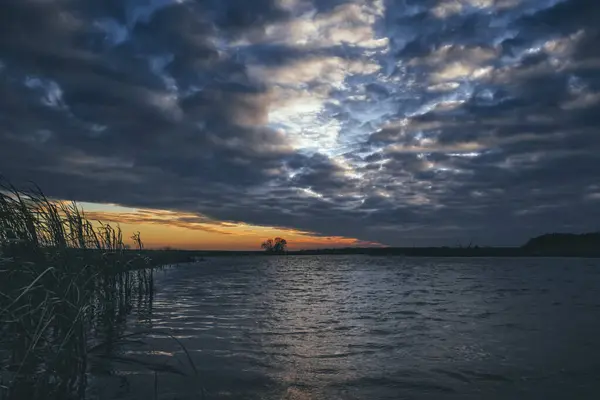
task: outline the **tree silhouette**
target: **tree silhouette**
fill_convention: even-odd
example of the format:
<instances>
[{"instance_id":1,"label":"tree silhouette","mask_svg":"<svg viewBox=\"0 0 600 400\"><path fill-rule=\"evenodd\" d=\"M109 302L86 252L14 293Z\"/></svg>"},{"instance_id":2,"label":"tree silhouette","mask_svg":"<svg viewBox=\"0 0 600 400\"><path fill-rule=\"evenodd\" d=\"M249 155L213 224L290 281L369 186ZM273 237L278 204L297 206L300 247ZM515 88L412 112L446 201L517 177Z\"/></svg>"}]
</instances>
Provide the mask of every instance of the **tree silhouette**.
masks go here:
<instances>
[{"instance_id":1,"label":"tree silhouette","mask_svg":"<svg viewBox=\"0 0 600 400\"><path fill-rule=\"evenodd\" d=\"M273 251L274 243L273 239L268 239L262 243L261 246L266 252L271 252Z\"/></svg>"},{"instance_id":2,"label":"tree silhouette","mask_svg":"<svg viewBox=\"0 0 600 400\"><path fill-rule=\"evenodd\" d=\"M277 237L274 239L268 239L261 244L261 248L262 248L268 253L275 253L280 254L285 252L287 247L287 242L284 238Z\"/></svg>"},{"instance_id":3,"label":"tree silhouette","mask_svg":"<svg viewBox=\"0 0 600 400\"><path fill-rule=\"evenodd\" d=\"M276 237L274 241L275 241L274 248L274 252L278 253L282 253L286 251L287 247L287 242L285 239L278 237Z\"/></svg>"}]
</instances>

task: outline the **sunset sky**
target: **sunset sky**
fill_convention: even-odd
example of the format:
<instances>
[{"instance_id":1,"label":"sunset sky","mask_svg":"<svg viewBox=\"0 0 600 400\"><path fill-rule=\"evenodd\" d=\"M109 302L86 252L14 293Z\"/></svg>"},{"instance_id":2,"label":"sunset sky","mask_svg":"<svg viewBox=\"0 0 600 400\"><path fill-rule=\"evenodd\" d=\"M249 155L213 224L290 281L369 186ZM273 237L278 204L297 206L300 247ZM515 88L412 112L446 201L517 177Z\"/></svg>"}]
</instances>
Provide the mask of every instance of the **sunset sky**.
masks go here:
<instances>
[{"instance_id":1,"label":"sunset sky","mask_svg":"<svg viewBox=\"0 0 600 400\"><path fill-rule=\"evenodd\" d=\"M90 218L119 223L126 232L141 231L147 246L198 249L258 249L263 238L285 236L293 248L380 245L516 245L532 236L551 231L583 232L600 228L600 1L580 0L3 0L0 9L0 173L20 187L36 181L51 198L80 201Z\"/></svg>"},{"instance_id":2,"label":"sunset sky","mask_svg":"<svg viewBox=\"0 0 600 400\"><path fill-rule=\"evenodd\" d=\"M308 232L287 228L252 225L241 222L230 222L216 221L194 213L149 209L137 209L104 204L90 203L79 203L87 218L93 221L99 221L120 227L125 234L136 232L142 233L142 239L145 247L152 248L163 248L167 247L183 249L232 250L259 250L262 242L267 238L283 237L288 241L290 250L321 248L368 246L382 246L378 243L368 242L346 237L319 235L313 232Z\"/></svg>"}]
</instances>

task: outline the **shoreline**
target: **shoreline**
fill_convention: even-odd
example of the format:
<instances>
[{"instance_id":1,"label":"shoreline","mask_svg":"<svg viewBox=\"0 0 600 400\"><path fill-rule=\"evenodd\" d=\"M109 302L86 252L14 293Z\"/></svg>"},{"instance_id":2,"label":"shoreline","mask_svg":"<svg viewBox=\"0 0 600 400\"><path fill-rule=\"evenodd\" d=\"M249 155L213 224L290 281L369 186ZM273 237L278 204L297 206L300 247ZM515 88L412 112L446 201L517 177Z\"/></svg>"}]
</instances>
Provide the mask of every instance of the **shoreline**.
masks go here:
<instances>
[{"instance_id":1,"label":"shoreline","mask_svg":"<svg viewBox=\"0 0 600 400\"><path fill-rule=\"evenodd\" d=\"M204 258L213 257L251 257L266 256L270 257L283 256L329 256L352 255L362 255L376 257L388 257L393 256L397 257L438 258L600 258L600 252L547 251L530 251L520 248L476 248L472 249L448 248L346 248L342 249L329 249L290 251L280 254L269 254L262 251L225 251L191 250L171 251L178 254L176 258L184 257L192 262L200 261ZM153 250L145 250L151 252Z\"/></svg>"}]
</instances>

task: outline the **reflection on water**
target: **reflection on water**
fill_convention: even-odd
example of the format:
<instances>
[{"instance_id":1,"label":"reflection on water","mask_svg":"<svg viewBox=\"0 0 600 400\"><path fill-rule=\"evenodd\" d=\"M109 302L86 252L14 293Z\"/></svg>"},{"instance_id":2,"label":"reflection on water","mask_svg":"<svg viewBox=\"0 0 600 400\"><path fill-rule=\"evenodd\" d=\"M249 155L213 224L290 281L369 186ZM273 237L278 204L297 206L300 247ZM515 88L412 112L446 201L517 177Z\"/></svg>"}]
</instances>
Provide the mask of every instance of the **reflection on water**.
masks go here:
<instances>
[{"instance_id":1,"label":"reflection on water","mask_svg":"<svg viewBox=\"0 0 600 400\"><path fill-rule=\"evenodd\" d=\"M90 398L105 399L175 398L238 399L526 399L594 399L600 388L600 361L592 355L600 353L600 262L592 260L555 259L410 259L355 256L351 257L275 257L217 259L160 272L155 276L156 292L151 302L140 303L128 322L128 331L151 330L155 333L119 345L115 352L126 359L133 358L154 366L163 364L164 370L145 368L140 363L112 362L112 374L94 377ZM199 373L195 378L184 350L176 341L160 333L170 333L184 345Z\"/></svg>"}]
</instances>

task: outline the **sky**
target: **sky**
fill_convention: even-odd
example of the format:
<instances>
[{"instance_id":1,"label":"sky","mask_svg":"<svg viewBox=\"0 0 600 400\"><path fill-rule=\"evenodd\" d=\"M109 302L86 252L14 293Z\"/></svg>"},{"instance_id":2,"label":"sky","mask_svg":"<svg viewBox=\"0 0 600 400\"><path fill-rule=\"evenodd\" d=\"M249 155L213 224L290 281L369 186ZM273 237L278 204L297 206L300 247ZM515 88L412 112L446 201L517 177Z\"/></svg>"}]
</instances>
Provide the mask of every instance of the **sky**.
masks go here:
<instances>
[{"instance_id":1,"label":"sky","mask_svg":"<svg viewBox=\"0 0 600 400\"><path fill-rule=\"evenodd\" d=\"M358 246L516 245L545 232L579 232L600 230L600 2L588 0L32 0L3 0L0 15L0 173L19 186L34 181L52 198L80 201L92 218L118 223L126 230L140 230L149 246L218 249L257 249L265 237L284 235L293 248Z\"/></svg>"}]
</instances>

